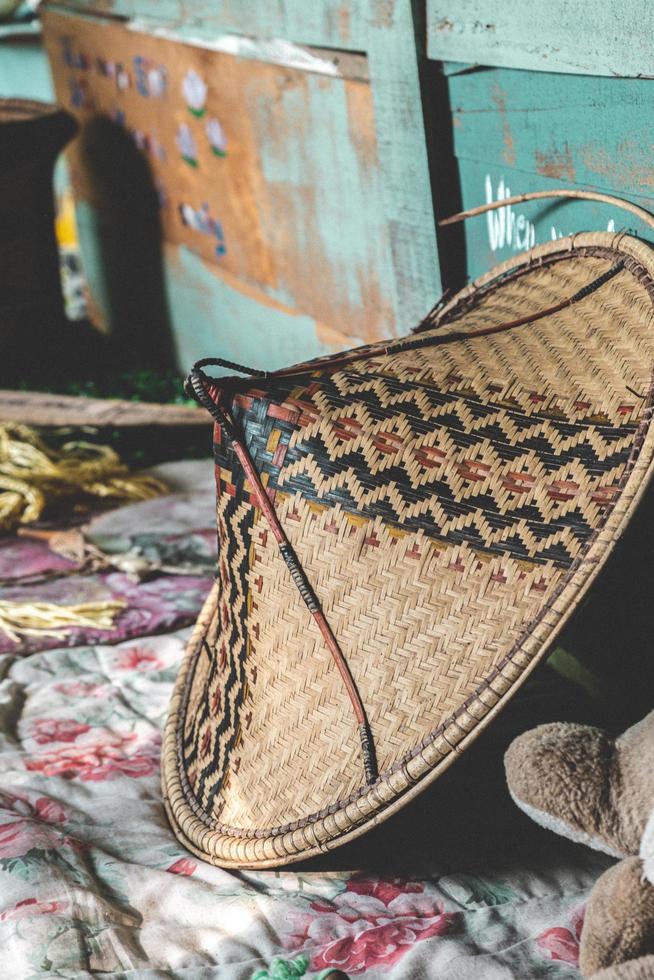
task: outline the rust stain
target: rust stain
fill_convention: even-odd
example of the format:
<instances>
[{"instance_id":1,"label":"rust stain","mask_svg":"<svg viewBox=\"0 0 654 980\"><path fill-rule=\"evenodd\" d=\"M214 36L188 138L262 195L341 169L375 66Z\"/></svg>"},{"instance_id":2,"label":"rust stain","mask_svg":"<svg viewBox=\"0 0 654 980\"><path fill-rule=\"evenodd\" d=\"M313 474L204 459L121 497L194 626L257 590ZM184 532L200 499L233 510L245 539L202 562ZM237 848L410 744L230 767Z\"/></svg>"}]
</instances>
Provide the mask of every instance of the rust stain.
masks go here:
<instances>
[{"instance_id":1,"label":"rust stain","mask_svg":"<svg viewBox=\"0 0 654 980\"><path fill-rule=\"evenodd\" d=\"M514 143L510 125L508 118L506 104L506 95L499 84L495 82L492 87L491 92L492 101L494 102L502 122L504 149L502 155L505 163L510 166L514 166L516 161Z\"/></svg>"},{"instance_id":2,"label":"rust stain","mask_svg":"<svg viewBox=\"0 0 654 980\"><path fill-rule=\"evenodd\" d=\"M574 181L576 176L574 163L570 149L567 142L562 150L552 149L546 152L535 150L535 158L536 172L543 176L556 179L563 179Z\"/></svg>"},{"instance_id":3,"label":"rust stain","mask_svg":"<svg viewBox=\"0 0 654 980\"><path fill-rule=\"evenodd\" d=\"M350 39L350 3L343 3L339 9L338 13L339 31L342 41L346 44Z\"/></svg>"},{"instance_id":4,"label":"rust stain","mask_svg":"<svg viewBox=\"0 0 654 980\"><path fill-rule=\"evenodd\" d=\"M109 325L107 321L107 311L100 306L100 302L93 293L88 283L83 289L87 310L88 320L103 334L109 333Z\"/></svg>"},{"instance_id":5,"label":"rust stain","mask_svg":"<svg viewBox=\"0 0 654 980\"><path fill-rule=\"evenodd\" d=\"M395 0L375 0L373 5L374 9L373 20L373 26L379 28L392 28L395 11Z\"/></svg>"},{"instance_id":6,"label":"rust stain","mask_svg":"<svg viewBox=\"0 0 654 980\"><path fill-rule=\"evenodd\" d=\"M623 142L617 146L615 154L611 153L604 148L595 143L590 144L580 147L579 152L585 166L589 171L607 179L613 187L626 185L629 189L638 192L639 187L654 187L654 168L645 167L640 164L630 161L630 157L634 150L633 145Z\"/></svg>"},{"instance_id":7,"label":"rust stain","mask_svg":"<svg viewBox=\"0 0 654 980\"><path fill-rule=\"evenodd\" d=\"M327 346L336 351L346 349L352 346L354 338L332 327L320 322L316 322L316 336L321 345ZM359 337L355 339L359 342Z\"/></svg>"},{"instance_id":8,"label":"rust stain","mask_svg":"<svg viewBox=\"0 0 654 980\"><path fill-rule=\"evenodd\" d=\"M379 167L376 132L370 87L369 83L347 81L344 86L345 90L348 124L348 130L352 146L355 150L363 172L376 173Z\"/></svg>"}]
</instances>

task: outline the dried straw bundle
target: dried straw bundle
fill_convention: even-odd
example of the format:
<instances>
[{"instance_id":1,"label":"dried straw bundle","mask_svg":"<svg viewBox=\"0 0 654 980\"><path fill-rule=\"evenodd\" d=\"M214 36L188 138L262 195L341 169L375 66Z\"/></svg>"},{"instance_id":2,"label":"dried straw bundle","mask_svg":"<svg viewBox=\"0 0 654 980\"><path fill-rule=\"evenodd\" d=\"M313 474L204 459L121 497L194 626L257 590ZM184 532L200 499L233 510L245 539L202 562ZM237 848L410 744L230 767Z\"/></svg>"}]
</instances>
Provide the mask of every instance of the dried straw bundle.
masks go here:
<instances>
[{"instance_id":1,"label":"dried straw bundle","mask_svg":"<svg viewBox=\"0 0 654 980\"><path fill-rule=\"evenodd\" d=\"M65 636L71 628L112 629L115 617L126 607L125 601L117 600L90 602L67 606L44 602L18 602L10 600L0 600L0 630L16 643L24 636L54 637L59 638Z\"/></svg>"},{"instance_id":2,"label":"dried straw bundle","mask_svg":"<svg viewBox=\"0 0 654 980\"><path fill-rule=\"evenodd\" d=\"M0 530L11 531L19 524L25 524L38 520L46 507L61 498L82 496L109 497L119 500L145 500L164 492L165 488L161 482L149 476L132 475L111 447L80 441L67 442L58 449L49 448L33 429L26 426L9 423L0 425Z\"/></svg>"}]
</instances>

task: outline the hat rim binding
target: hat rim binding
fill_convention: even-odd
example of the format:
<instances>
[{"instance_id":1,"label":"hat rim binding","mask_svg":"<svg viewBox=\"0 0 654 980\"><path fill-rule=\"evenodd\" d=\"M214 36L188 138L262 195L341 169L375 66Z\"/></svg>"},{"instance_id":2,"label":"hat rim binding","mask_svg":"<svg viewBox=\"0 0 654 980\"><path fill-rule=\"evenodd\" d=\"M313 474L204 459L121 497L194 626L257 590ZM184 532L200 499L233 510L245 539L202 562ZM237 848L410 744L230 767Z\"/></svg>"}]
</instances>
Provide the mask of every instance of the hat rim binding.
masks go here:
<instances>
[{"instance_id":1,"label":"hat rim binding","mask_svg":"<svg viewBox=\"0 0 654 980\"><path fill-rule=\"evenodd\" d=\"M537 624L523 640L511 659L507 653L495 678L503 690L494 690L486 680L469 698L461 715L451 714L424 743L418 743L415 754L400 769L380 774L380 779L357 799L339 801L331 813L315 814L281 828L272 828L239 837L237 827L228 834L216 829L189 806L178 767L177 734L183 720L185 679L195 664L194 651L199 646L216 604L217 586L213 588L204 605L182 661L165 728L162 755L162 787L166 814L180 842L197 857L225 868L263 869L291 865L323 854L352 841L390 818L426 789L462 754L498 715L536 667L542 661L600 573L648 487L654 471L654 426L651 422L651 400L654 378L649 389L650 404L641 423L645 431L622 492L575 565L569 570L551 602L540 610ZM497 265L451 298L439 311L439 319L460 302L511 270L517 271L539 259L593 246L606 248L635 259L654 277L654 248L630 235L592 231L546 243ZM490 706L483 699L490 691L494 702Z\"/></svg>"}]
</instances>

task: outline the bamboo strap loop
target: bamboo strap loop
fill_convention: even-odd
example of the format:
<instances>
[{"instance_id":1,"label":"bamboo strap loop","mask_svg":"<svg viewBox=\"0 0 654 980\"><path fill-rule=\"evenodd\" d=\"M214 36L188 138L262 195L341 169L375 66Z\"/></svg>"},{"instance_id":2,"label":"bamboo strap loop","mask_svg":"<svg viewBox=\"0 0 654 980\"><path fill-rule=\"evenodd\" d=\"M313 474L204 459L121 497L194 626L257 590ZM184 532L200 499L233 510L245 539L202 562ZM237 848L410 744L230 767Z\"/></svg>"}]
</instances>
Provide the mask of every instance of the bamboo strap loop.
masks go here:
<instances>
[{"instance_id":1,"label":"bamboo strap loop","mask_svg":"<svg viewBox=\"0 0 654 980\"><path fill-rule=\"evenodd\" d=\"M448 226L478 215L507 206L511 206L535 200L552 199L556 198L565 199L583 199L611 205L622 209L637 217L654 230L654 216L647 210L624 199L599 192L576 189L561 189L526 193L487 203L449 216L439 221L439 226Z\"/></svg>"}]
</instances>

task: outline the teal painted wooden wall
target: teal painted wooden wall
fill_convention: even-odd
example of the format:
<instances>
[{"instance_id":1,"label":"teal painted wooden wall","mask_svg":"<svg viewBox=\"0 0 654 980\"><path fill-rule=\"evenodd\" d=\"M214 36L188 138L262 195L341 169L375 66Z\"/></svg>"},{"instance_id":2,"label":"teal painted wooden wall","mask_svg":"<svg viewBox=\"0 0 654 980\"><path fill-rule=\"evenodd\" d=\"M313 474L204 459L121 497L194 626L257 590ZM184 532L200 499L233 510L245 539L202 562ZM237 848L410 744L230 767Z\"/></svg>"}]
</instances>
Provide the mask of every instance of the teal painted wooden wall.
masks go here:
<instances>
[{"instance_id":1,"label":"teal painted wooden wall","mask_svg":"<svg viewBox=\"0 0 654 980\"><path fill-rule=\"evenodd\" d=\"M610 191L654 207L650 93L654 64L649 38L654 27L654 5L645 0L590 5L582 0L554 0L547 8L507 0L333 0L287 0L279 4L256 0L57 0L44 7L99 24L121 20L134 30L162 34L203 46L229 42L241 58L265 60L279 40L305 51L358 59L368 77L374 113L375 159L362 164L342 90L309 72L303 94L291 89L282 100L283 139L272 139L264 96L248 108L258 120L262 172L275 193L276 206L261 224L272 250L290 221L297 233L306 215L304 246L297 249L294 268L282 270L275 283L264 286L229 276L184 245L164 245L163 298L152 317L170 323L180 366L207 353L271 367L410 329L432 305L444 284L457 284L538 241L588 228L642 231L619 210L589 203L542 203L504 209L438 233L435 216L529 190L576 186ZM124 254L116 269L107 258L121 254L122 216L82 200L78 209L79 231L94 299L108 320L125 315ZM15 60L0 62L0 88L20 73L43 86L43 57L30 47L19 69ZM324 275L304 263L310 246L317 243L324 260ZM319 207L302 211L308 187L316 192ZM143 316L143 303L132 314Z\"/></svg>"},{"instance_id":2,"label":"teal painted wooden wall","mask_svg":"<svg viewBox=\"0 0 654 980\"><path fill-rule=\"evenodd\" d=\"M649 209L654 208L654 144L650 80L566 74L483 67L471 71L462 64L447 63L444 67L448 85L452 117L453 144L464 208L530 191L578 186L623 196ZM588 202L541 202L500 210L465 223L466 275L475 277L496 263L539 242L583 230L626 229L647 238L649 232L621 210Z\"/></svg>"},{"instance_id":3,"label":"teal painted wooden wall","mask_svg":"<svg viewBox=\"0 0 654 980\"><path fill-rule=\"evenodd\" d=\"M613 77L644 77L654 75L654 50L651 40L654 23L654 5L648 0L548 0L542 3L531 0L427 0L428 54L433 59L479 65Z\"/></svg>"},{"instance_id":4,"label":"teal painted wooden wall","mask_svg":"<svg viewBox=\"0 0 654 980\"><path fill-rule=\"evenodd\" d=\"M204 4L115 0L102 3L66 1L46 4L47 13L65 15L73 25L77 17L92 18L99 27L111 17L131 18L128 28L202 46L239 48L236 57L268 62L278 41L347 58L350 53L364 63L372 100L375 153L366 155L357 147L362 138L339 79L326 79L308 70L302 91L290 84L273 107L268 93L251 90L243 105L259 135L258 152L270 206L259 208L262 238L272 254L292 235L300 242L289 264L279 263L275 283L269 284L223 274L220 263L206 262L189 247L166 243L164 250L166 299L179 363L210 353L270 367L407 331L425 315L440 294L441 284L425 128L423 118L413 4L408 0L356 0L275 6L262 2ZM121 234L111 207L103 212L94 201L82 201L79 210L80 233L94 298L110 325L115 308L125 315L124 303L111 301L122 280L107 263L108 250L97 240L118 243Z\"/></svg>"}]
</instances>

